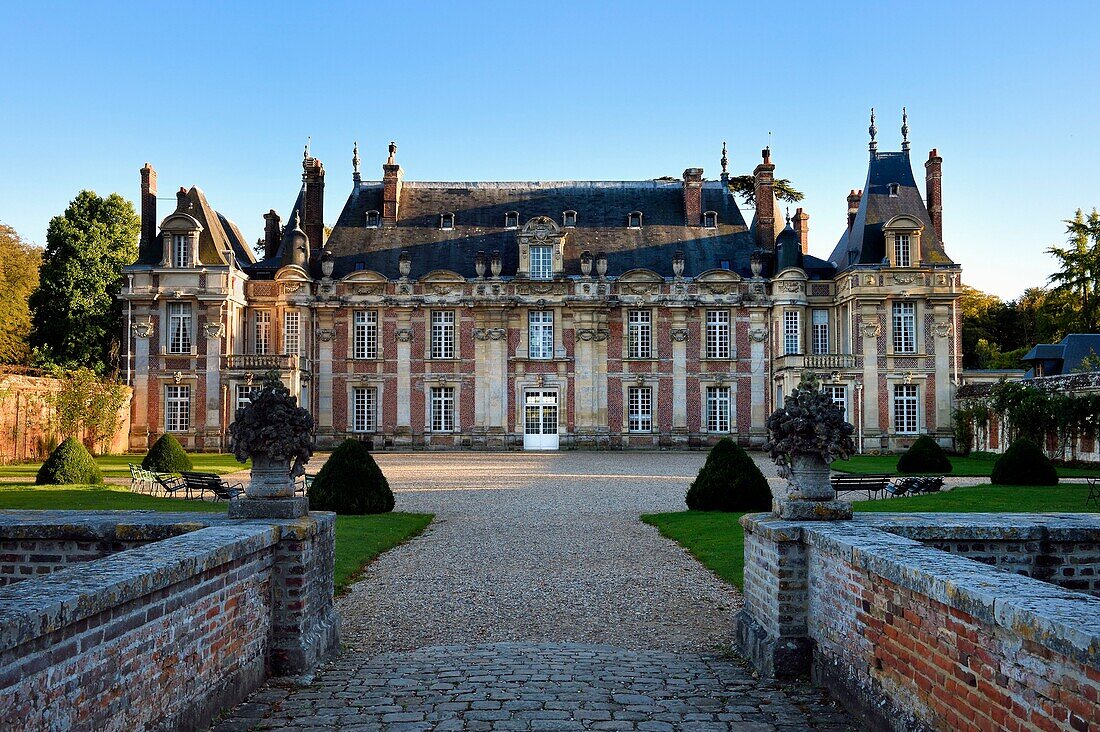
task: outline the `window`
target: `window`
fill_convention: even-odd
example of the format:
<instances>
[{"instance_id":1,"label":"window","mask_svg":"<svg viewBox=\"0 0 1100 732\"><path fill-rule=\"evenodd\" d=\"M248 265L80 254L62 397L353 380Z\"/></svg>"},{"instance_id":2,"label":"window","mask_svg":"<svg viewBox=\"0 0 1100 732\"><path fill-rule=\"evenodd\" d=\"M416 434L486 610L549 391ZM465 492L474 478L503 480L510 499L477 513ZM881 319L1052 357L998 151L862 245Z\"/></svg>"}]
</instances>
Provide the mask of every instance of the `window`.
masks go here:
<instances>
[{"instance_id":1,"label":"window","mask_svg":"<svg viewBox=\"0 0 1100 732\"><path fill-rule=\"evenodd\" d=\"M706 314L706 357L712 359L726 359L731 358L730 315L727 310L709 310Z\"/></svg>"},{"instance_id":2,"label":"window","mask_svg":"<svg viewBox=\"0 0 1100 732\"><path fill-rule=\"evenodd\" d=\"M784 392L782 384L776 386L776 407L781 409L784 405Z\"/></svg>"},{"instance_id":3,"label":"window","mask_svg":"<svg viewBox=\"0 0 1100 732\"><path fill-rule=\"evenodd\" d=\"M704 212L703 219L703 224L704 228L711 229L717 228L717 213L712 211Z\"/></svg>"},{"instance_id":4,"label":"window","mask_svg":"<svg viewBox=\"0 0 1100 732\"><path fill-rule=\"evenodd\" d=\"M444 213L440 215L440 229L445 230L449 230L454 229L455 223L455 215L452 213Z\"/></svg>"},{"instance_id":5,"label":"window","mask_svg":"<svg viewBox=\"0 0 1100 732\"><path fill-rule=\"evenodd\" d=\"M239 410L250 404L252 400L252 396L254 391L259 389L259 387L248 385L236 385L236 411L239 412Z\"/></svg>"},{"instance_id":6,"label":"window","mask_svg":"<svg viewBox=\"0 0 1100 732\"><path fill-rule=\"evenodd\" d=\"M192 308L191 303L168 303L168 312L169 325L168 336L168 352L174 354L191 354L193 340L192 335Z\"/></svg>"},{"instance_id":7,"label":"window","mask_svg":"<svg viewBox=\"0 0 1100 732\"><path fill-rule=\"evenodd\" d=\"M730 260L720 260L719 265L721 270L730 270Z\"/></svg>"},{"instance_id":8,"label":"window","mask_svg":"<svg viewBox=\"0 0 1100 732\"><path fill-rule=\"evenodd\" d=\"M795 355L801 353L800 340L800 313L797 311L784 311L783 324L784 348L784 355Z\"/></svg>"},{"instance_id":9,"label":"window","mask_svg":"<svg viewBox=\"0 0 1100 732\"><path fill-rule=\"evenodd\" d=\"M843 385L825 385L823 388L824 393L828 396L834 405L841 411L842 415L847 415L846 387Z\"/></svg>"},{"instance_id":10,"label":"window","mask_svg":"<svg viewBox=\"0 0 1100 732\"><path fill-rule=\"evenodd\" d=\"M894 241L894 264L898 267L911 267L911 255L910 234L896 234Z\"/></svg>"},{"instance_id":11,"label":"window","mask_svg":"<svg viewBox=\"0 0 1100 732\"><path fill-rule=\"evenodd\" d=\"M377 403L376 398L377 390L372 387L353 387L352 392L351 417L351 432L374 432L376 428Z\"/></svg>"},{"instance_id":12,"label":"window","mask_svg":"<svg viewBox=\"0 0 1100 732\"><path fill-rule=\"evenodd\" d=\"M910 384L895 384L894 389L894 429L897 434L916 434L918 430L918 386Z\"/></svg>"},{"instance_id":13,"label":"window","mask_svg":"<svg viewBox=\"0 0 1100 732\"><path fill-rule=\"evenodd\" d=\"M720 387L712 386L706 388L706 427L709 432L727 433L730 431L731 417L730 411L731 407L731 387Z\"/></svg>"},{"instance_id":14,"label":"window","mask_svg":"<svg viewBox=\"0 0 1100 732\"><path fill-rule=\"evenodd\" d=\"M185 234L174 234L172 237L172 267L184 268L192 266L191 265L190 236Z\"/></svg>"},{"instance_id":15,"label":"window","mask_svg":"<svg viewBox=\"0 0 1100 732\"><path fill-rule=\"evenodd\" d=\"M553 274L552 259L552 247L544 245L530 246L530 262L529 269L531 279L547 280L552 279Z\"/></svg>"},{"instance_id":16,"label":"window","mask_svg":"<svg viewBox=\"0 0 1100 732\"><path fill-rule=\"evenodd\" d=\"M641 212L634 211L628 215L628 228L642 228L642 216Z\"/></svg>"},{"instance_id":17,"label":"window","mask_svg":"<svg viewBox=\"0 0 1100 732\"><path fill-rule=\"evenodd\" d=\"M645 359L652 358L652 333L651 310L631 310L628 314L628 358Z\"/></svg>"},{"instance_id":18,"label":"window","mask_svg":"<svg viewBox=\"0 0 1100 732\"><path fill-rule=\"evenodd\" d=\"M379 228L381 221L379 212L375 210L371 210L366 213L366 228Z\"/></svg>"},{"instance_id":19,"label":"window","mask_svg":"<svg viewBox=\"0 0 1100 732\"><path fill-rule=\"evenodd\" d=\"M265 311L256 311L254 315L255 339L255 354L260 355L265 355L269 353L270 349L270 313Z\"/></svg>"},{"instance_id":20,"label":"window","mask_svg":"<svg viewBox=\"0 0 1100 732\"><path fill-rule=\"evenodd\" d=\"M893 344L895 353L916 353L915 304L911 302L895 302L892 307L893 317Z\"/></svg>"},{"instance_id":21,"label":"window","mask_svg":"<svg viewBox=\"0 0 1100 732\"><path fill-rule=\"evenodd\" d=\"M294 310L284 312L284 330L283 353L286 355L296 355L300 353L301 347L300 313Z\"/></svg>"},{"instance_id":22,"label":"window","mask_svg":"<svg viewBox=\"0 0 1100 732\"><path fill-rule=\"evenodd\" d=\"M817 354L825 354L829 353L829 315L828 310L820 309L816 309L812 311L812 353Z\"/></svg>"},{"instance_id":23,"label":"window","mask_svg":"<svg viewBox=\"0 0 1100 732\"><path fill-rule=\"evenodd\" d=\"M566 227L571 228L576 226L577 216L577 211L568 210L563 212L563 226Z\"/></svg>"},{"instance_id":24,"label":"window","mask_svg":"<svg viewBox=\"0 0 1100 732\"><path fill-rule=\"evenodd\" d=\"M509 212L505 214L505 228L512 229L518 228L519 224L519 216L518 212Z\"/></svg>"},{"instance_id":25,"label":"window","mask_svg":"<svg viewBox=\"0 0 1100 732\"><path fill-rule=\"evenodd\" d=\"M185 432L189 430L190 424L190 386L178 386L170 385L165 387L165 432Z\"/></svg>"},{"instance_id":26,"label":"window","mask_svg":"<svg viewBox=\"0 0 1100 732\"><path fill-rule=\"evenodd\" d=\"M633 432L652 432L652 390L648 387L628 387L628 431Z\"/></svg>"},{"instance_id":27,"label":"window","mask_svg":"<svg viewBox=\"0 0 1100 732\"><path fill-rule=\"evenodd\" d=\"M353 266L354 271L362 271L366 269L365 262L355 262Z\"/></svg>"},{"instance_id":28,"label":"window","mask_svg":"<svg viewBox=\"0 0 1100 732\"><path fill-rule=\"evenodd\" d=\"M430 421L431 430L437 432L453 431L455 427L454 400L454 387L441 386L443 387L432 387L430 391L431 416Z\"/></svg>"},{"instance_id":29,"label":"window","mask_svg":"<svg viewBox=\"0 0 1100 732\"><path fill-rule=\"evenodd\" d=\"M455 311L432 311L431 316L430 352L432 359L455 359Z\"/></svg>"},{"instance_id":30,"label":"window","mask_svg":"<svg viewBox=\"0 0 1100 732\"><path fill-rule=\"evenodd\" d=\"M553 358L554 350L553 311L529 311L528 337L529 345L529 358L536 359L548 359Z\"/></svg>"},{"instance_id":31,"label":"window","mask_svg":"<svg viewBox=\"0 0 1100 732\"><path fill-rule=\"evenodd\" d=\"M374 359L378 357L377 347L378 343L378 315L376 311L355 311L353 318L353 359Z\"/></svg>"},{"instance_id":32,"label":"window","mask_svg":"<svg viewBox=\"0 0 1100 732\"><path fill-rule=\"evenodd\" d=\"M888 195L891 197L897 197L899 193L899 183L889 183L888 186Z\"/></svg>"}]
</instances>

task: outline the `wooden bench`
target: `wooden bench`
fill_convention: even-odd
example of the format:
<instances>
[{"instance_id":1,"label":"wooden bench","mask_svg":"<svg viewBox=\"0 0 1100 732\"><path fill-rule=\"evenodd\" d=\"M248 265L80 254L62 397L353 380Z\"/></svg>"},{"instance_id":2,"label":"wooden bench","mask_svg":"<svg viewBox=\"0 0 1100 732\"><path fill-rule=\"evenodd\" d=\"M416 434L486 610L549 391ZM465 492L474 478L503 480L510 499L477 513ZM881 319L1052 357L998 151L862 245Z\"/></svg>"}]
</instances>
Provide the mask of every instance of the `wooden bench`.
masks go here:
<instances>
[{"instance_id":1,"label":"wooden bench","mask_svg":"<svg viewBox=\"0 0 1100 732\"><path fill-rule=\"evenodd\" d=\"M864 492L869 500L873 498L881 498L893 476L886 474L836 474L831 477L832 486L839 497L841 493L856 492Z\"/></svg>"},{"instance_id":2,"label":"wooden bench","mask_svg":"<svg viewBox=\"0 0 1100 732\"><path fill-rule=\"evenodd\" d=\"M208 491L214 496L214 500L231 500L244 492L243 484L239 483L230 484L226 482L217 474L209 473L189 472L185 471L181 474L188 491L190 497L202 498L204 493Z\"/></svg>"}]
</instances>

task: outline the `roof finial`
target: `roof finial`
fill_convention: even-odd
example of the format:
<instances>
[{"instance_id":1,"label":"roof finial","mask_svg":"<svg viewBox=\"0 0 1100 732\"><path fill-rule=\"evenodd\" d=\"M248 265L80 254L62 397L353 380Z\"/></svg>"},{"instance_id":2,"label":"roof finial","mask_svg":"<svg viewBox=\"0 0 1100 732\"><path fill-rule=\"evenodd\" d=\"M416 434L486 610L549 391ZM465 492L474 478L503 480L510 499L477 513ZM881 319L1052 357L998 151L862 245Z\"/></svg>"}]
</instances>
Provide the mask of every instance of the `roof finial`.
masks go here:
<instances>
[{"instance_id":1,"label":"roof finial","mask_svg":"<svg viewBox=\"0 0 1100 732\"><path fill-rule=\"evenodd\" d=\"M723 176L728 176L728 168L727 145L725 141L723 141L722 146L722 153L720 162L721 164L721 172Z\"/></svg>"},{"instance_id":2,"label":"roof finial","mask_svg":"<svg viewBox=\"0 0 1100 732\"><path fill-rule=\"evenodd\" d=\"M910 148L910 144L908 138L909 129L907 121L907 111L905 106L903 106L902 127L901 125L902 139L902 152L908 152Z\"/></svg>"},{"instance_id":3,"label":"roof finial","mask_svg":"<svg viewBox=\"0 0 1100 732\"><path fill-rule=\"evenodd\" d=\"M353 144L353 155L352 159L353 169L353 178L355 182L359 182L361 178L360 175L360 159L357 142L356 140Z\"/></svg>"},{"instance_id":4,"label":"roof finial","mask_svg":"<svg viewBox=\"0 0 1100 732\"><path fill-rule=\"evenodd\" d=\"M788 226L791 226L791 222L790 209L788 205L785 209L786 217L785 215L786 222Z\"/></svg>"},{"instance_id":5,"label":"roof finial","mask_svg":"<svg viewBox=\"0 0 1100 732\"><path fill-rule=\"evenodd\" d=\"M391 141L388 146L389 156L387 162L388 165L395 165L395 155L397 150L397 146L395 142Z\"/></svg>"},{"instance_id":6,"label":"roof finial","mask_svg":"<svg viewBox=\"0 0 1100 732\"><path fill-rule=\"evenodd\" d=\"M304 148L303 159L307 161L310 157L310 151L311 137L307 135L307 142Z\"/></svg>"},{"instance_id":7,"label":"roof finial","mask_svg":"<svg viewBox=\"0 0 1100 732\"><path fill-rule=\"evenodd\" d=\"M875 122L875 114L873 106L870 113L870 125L868 129L870 137L869 149L873 154L877 149L877 142L874 140L877 133L877 128Z\"/></svg>"}]
</instances>

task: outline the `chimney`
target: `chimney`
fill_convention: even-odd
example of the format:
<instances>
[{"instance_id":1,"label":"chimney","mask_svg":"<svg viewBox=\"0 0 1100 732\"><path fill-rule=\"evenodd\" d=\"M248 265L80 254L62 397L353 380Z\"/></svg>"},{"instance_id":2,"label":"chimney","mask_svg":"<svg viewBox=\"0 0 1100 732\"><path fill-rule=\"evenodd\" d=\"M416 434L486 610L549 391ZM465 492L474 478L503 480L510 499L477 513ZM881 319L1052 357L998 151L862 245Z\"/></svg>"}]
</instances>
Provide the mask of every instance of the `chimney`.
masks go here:
<instances>
[{"instance_id":1,"label":"chimney","mask_svg":"<svg viewBox=\"0 0 1100 732\"><path fill-rule=\"evenodd\" d=\"M382 215L383 225L396 225L398 221L398 211L402 185L403 170L395 161L395 156L397 148L396 143L391 141L389 145L389 157L383 167L383 208Z\"/></svg>"},{"instance_id":2,"label":"chimney","mask_svg":"<svg viewBox=\"0 0 1100 732\"><path fill-rule=\"evenodd\" d=\"M324 188L325 171L321 161L307 154L303 161L303 209L301 213L301 229L307 235L311 247L319 251L324 246L324 226L323 222Z\"/></svg>"},{"instance_id":3,"label":"chimney","mask_svg":"<svg viewBox=\"0 0 1100 732\"><path fill-rule=\"evenodd\" d=\"M276 256L281 240L281 234L280 217L274 209L270 209L268 213L264 214L265 224L264 247L264 258L269 259Z\"/></svg>"},{"instance_id":4,"label":"chimney","mask_svg":"<svg viewBox=\"0 0 1100 732\"><path fill-rule=\"evenodd\" d=\"M809 215L800 207L796 209L792 224L793 228L799 237L801 251L804 255L808 253L808 225Z\"/></svg>"},{"instance_id":5,"label":"chimney","mask_svg":"<svg viewBox=\"0 0 1100 732\"><path fill-rule=\"evenodd\" d=\"M925 164L926 170L926 202L935 232L941 244L943 240L942 225L942 190L941 186L942 172L942 159L938 154L938 149L932 149Z\"/></svg>"},{"instance_id":6,"label":"chimney","mask_svg":"<svg viewBox=\"0 0 1100 732\"><path fill-rule=\"evenodd\" d=\"M852 230L859 208L862 195L862 189L858 191L852 188L847 198L847 224L849 232Z\"/></svg>"},{"instance_id":7,"label":"chimney","mask_svg":"<svg viewBox=\"0 0 1100 732\"><path fill-rule=\"evenodd\" d=\"M683 196L685 220L686 225L696 227L701 226L702 206L702 182L703 168L688 168L683 171Z\"/></svg>"},{"instance_id":8,"label":"chimney","mask_svg":"<svg viewBox=\"0 0 1100 732\"><path fill-rule=\"evenodd\" d=\"M177 202L176 212L184 212L188 210L190 202L188 196L188 192L185 187L181 186L176 194Z\"/></svg>"},{"instance_id":9,"label":"chimney","mask_svg":"<svg viewBox=\"0 0 1100 732\"><path fill-rule=\"evenodd\" d=\"M774 251L776 238L775 205L773 189L774 172L775 168L770 159L770 148L766 147L762 151L762 161L754 170L754 191L756 210L756 247L768 251Z\"/></svg>"},{"instance_id":10,"label":"chimney","mask_svg":"<svg viewBox=\"0 0 1100 732\"><path fill-rule=\"evenodd\" d=\"M147 162L140 171L141 179L141 236L139 248L143 250L155 240L157 227L157 206L156 202L157 186L157 175L155 169Z\"/></svg>"}]
</instances>

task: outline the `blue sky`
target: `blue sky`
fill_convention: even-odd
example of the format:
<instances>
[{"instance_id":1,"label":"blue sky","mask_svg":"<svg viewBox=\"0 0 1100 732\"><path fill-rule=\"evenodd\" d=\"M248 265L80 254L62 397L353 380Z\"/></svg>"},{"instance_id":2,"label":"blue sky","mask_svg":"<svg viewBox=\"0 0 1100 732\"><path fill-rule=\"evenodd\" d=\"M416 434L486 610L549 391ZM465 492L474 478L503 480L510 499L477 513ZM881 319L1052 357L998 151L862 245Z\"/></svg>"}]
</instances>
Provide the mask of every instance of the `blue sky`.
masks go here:
<instances>
[{"instance_id":1,"label":"blue sky","mask_svg":"<svg viewBox=\"0 0 1100 732\"><path fill-rule=\"evenodd\" d=\"M907 105L918 180L930 147L944 157L944 216L947 253L964 266L964 281L1008 298L1043 282L1054 266L1044 249L1065 239L1063 218L1100 204L1096 39L1100 8L1085 2L760 3L724 2L531 3L371 2L352 3L31 3L5 7L5 43L0 46L0 147L6 172L0 176L0 219L34 242L44 243L47 223L82 187L137 199L140 165L149 160L158 170L161 196L169 199L180 185L200 185L216 208L236 221L251 241L262 234L262 213L273 207L285 214L299 187L301 150L308 134L327 171L326 221L334 220L351 184L351 142L359 140L365 179L379 178L388 140L395 139L408 180L646 179L700 166L716 178L722 140L729 143L732 173L750 172L769 141L778 172L805 192L813 254L827 256L845 224L845 195L863 184L866 172L868 108L877 107L880 150L899 149L901 105Z\"/></svg>"}]
</instances>

